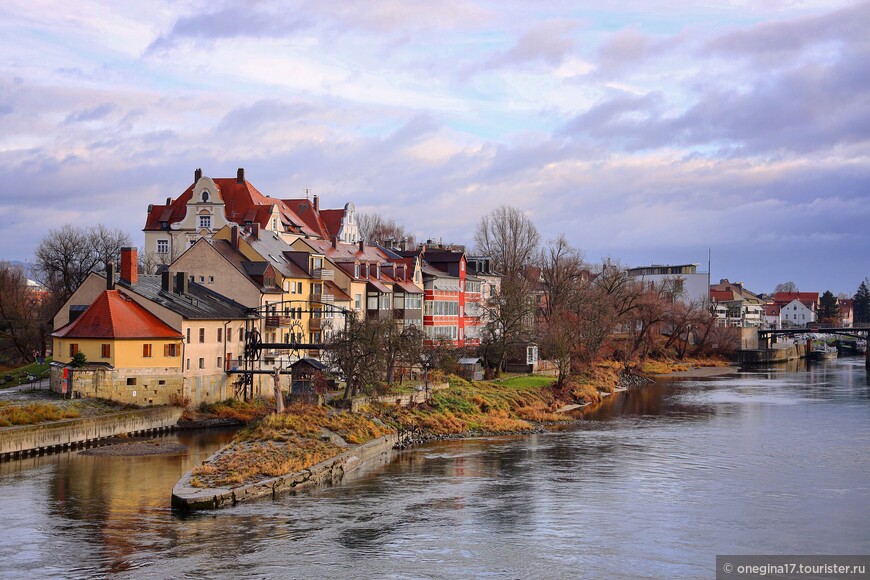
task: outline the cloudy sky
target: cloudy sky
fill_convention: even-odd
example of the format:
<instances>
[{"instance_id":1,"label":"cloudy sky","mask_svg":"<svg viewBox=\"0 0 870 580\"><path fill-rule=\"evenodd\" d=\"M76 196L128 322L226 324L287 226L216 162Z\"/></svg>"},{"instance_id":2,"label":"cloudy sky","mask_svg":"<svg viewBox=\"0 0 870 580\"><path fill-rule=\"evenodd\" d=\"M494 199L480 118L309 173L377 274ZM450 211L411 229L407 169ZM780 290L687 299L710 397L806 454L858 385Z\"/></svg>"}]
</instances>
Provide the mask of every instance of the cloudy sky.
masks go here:
<instances>
[{"instance_id":1,"label":"cloudy sky","mask_svg":"<svg viewBox=\"0 0 870 580\"><path fill-rule=\"evenodd\" d=\"M608 255L627 265L698 263L705 269L710 248L713 279L743 280L752 290L766 291L791 279L802 289L853 293L870 267L870 2L823 0L616 1L422 0L199 2L54 2L3 0L0 17L0 259L28 260L46 231L66 223L120 226L141 246L146 206L179 195L192 181L195 167L214 177L231 177L240 166L258 190L277 197L300 197L308 187L331 208L352 200L358 208L394 217L419 237L470 244L479 218L501 204L514 205L530 215L546 240L562 232L594 262Z\"/></svg>"}]
</instances>

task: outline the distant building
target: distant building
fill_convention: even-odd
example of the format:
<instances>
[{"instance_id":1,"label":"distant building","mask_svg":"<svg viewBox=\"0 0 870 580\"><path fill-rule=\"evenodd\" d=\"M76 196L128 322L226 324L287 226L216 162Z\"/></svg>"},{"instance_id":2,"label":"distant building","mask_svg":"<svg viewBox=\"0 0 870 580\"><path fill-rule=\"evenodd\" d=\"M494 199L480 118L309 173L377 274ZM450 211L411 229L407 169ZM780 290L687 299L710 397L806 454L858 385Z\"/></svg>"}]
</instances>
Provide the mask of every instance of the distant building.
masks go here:
<instances>
[{"instance_id":1,"label":"distant building","mask_svg":"<svg viewBox=\"0 0 870 580\"><path fill-rule=\"evenodd\" d=\"M705 272L697 272L697 264L685 264L683 265L655 265L631 268L627 270L628 274L651 288L657 288L666 283L672 286L676 299L700 304L706 302L709 298L709 275Z\"/></svg>"},{"instance_id":2,"label":"distant building","mask_svg":"<svg viewBox=\"0 0 870 580\"><path fill-rule=\"evenodd\" d=\"M819 305L819 292L776 292L773 296L773 303L780 308L780 319L783 327L795 326L799 327L803 327L810 323L817 321L817 316Z\"/></svg>"}]
</instances>

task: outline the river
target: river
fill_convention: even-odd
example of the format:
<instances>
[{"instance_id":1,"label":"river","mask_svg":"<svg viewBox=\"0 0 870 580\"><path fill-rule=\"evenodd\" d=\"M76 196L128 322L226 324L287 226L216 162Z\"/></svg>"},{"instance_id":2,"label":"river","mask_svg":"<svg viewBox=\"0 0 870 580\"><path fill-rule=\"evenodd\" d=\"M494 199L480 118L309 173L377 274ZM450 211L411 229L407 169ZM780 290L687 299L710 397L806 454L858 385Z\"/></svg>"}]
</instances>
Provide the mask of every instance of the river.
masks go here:
<instances>
[{"instance_id":1,"label":"river","mask_svg":"<svg viewBox=\"0 0 870 580\"><path fill-rule=\"evenodd\" d=\"M614 397L573 425L553 433L522 437L495 437L435 443L398 454L393 462L349 477L341 485L181 518L168 509L170 489L181 474L228 440L228 433L182 433L165 436L189 446L184 455L129 458L84 456L73 452L0 464L0 577L61 577L208 578L212 577L435 578L491 577L498 578L712 578L716 554L870 554L870 389L862 359L842 359L808 367L801 365L705 380L667 380Z\"/></svg>"}]
</instances>

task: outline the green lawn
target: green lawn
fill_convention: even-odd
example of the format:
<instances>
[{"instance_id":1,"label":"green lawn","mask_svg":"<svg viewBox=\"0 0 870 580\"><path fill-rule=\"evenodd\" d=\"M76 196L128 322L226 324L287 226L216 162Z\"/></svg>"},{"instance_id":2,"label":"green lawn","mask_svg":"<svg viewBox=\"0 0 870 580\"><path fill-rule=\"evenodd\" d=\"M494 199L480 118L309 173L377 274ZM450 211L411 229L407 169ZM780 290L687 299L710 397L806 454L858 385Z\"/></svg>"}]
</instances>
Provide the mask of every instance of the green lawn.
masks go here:
<instances>
[{"instance_id":1,"label":"green lawn","mask_svg":"<svg viewBox=\"0 0 870 580\"><path fill-rule=\"evenodd\" d=\"M522 375L518 376L515 376L501 380L491 381L496 385L518 388L537 387L542 387L552 385L555 380L553 376L531 375Z\"/></svg>"},{"instance_id":2,"label":"green lawn","mask_svg":"<svg viewBox=\"0 0 870 580\"><path fill-rule=\"evenodd\" d=\"M24 382L23 377L28 374L34 375L38 378L44 378L48 376L49 372L49 365L52 359L51 357L47 357L44 363L40 364L35 362L25 366L0 372L0 387L16 385L20 382ZM6 376L11 376L13 380L4 380Z\"/></svg>"}]
</instances>

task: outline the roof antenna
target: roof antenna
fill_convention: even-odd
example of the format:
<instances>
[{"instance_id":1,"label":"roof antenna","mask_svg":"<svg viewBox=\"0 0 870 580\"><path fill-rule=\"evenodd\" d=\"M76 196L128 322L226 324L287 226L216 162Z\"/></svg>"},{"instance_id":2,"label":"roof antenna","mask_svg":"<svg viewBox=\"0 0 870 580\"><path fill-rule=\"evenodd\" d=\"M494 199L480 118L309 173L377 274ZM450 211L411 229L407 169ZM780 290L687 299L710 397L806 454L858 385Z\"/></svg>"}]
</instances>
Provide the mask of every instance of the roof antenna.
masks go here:
<instances>
[{"instance_id":1,"label":"roof antenna","mask_svg":"<svg viewBox=\"0 0 870 580\"><path fill-rule=\"evenodd\" d=\"M305 192L306 200L310 199L309 198L310 188L305 188Z\"/></svg>"}]
</instances>

